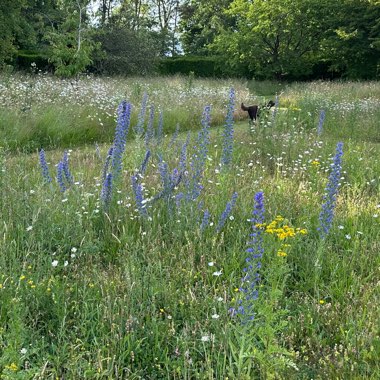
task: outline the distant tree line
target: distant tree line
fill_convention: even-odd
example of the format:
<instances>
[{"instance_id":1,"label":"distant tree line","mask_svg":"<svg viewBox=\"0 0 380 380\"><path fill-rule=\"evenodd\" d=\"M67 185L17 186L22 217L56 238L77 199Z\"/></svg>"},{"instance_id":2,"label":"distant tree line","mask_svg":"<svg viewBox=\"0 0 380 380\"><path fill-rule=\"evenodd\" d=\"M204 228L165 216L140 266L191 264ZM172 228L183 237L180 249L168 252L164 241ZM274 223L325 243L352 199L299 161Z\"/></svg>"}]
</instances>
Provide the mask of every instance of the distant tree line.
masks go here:
<instances>
[{"instance_id":1,"label":"distant tree line","mask_svg":"<svg viewBox=\"0 0 380 380\"><path fill-rule=\"evenodd\" d=\"M32 69L31 63L35 63L38 68L49 69L61 76L73 76L85 71L109 75L149 75L159 72L168 74L176 72L207 76L234 76L289 80L327 77L368 78L378 78L380 74L380 0L374 0L132 0L0 0L0 67L13 66Z\"/></svg>"}]
</instances>

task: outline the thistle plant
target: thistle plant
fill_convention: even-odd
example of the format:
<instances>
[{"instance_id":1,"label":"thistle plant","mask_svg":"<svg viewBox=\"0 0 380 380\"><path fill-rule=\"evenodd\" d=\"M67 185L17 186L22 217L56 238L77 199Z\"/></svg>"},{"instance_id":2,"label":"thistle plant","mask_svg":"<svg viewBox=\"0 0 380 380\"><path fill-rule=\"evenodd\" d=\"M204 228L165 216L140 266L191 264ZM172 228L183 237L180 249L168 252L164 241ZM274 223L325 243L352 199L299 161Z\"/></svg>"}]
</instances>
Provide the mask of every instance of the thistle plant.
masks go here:
<instances>
[{"instance_id":1,"label":"thistle plant","mask_svg":"<svg viewBox=\"0 0 380 380\"><path fill-rule=\"evenodd\" d=\"M339 142L336 147L336 152L335 156L331 165L331 170L325 191L323 199L322 209L320 214L319 219L320 224L318 229L320 233L321 238L324 239L326 238L331 228L334 215L334 210L336 206L336 199L340 183L339 181L340 179L342 164L343 147L343 143Z\"/></svg>"},{"instance_id":2,"label":"thistle plant","mask_svg":"<svg viewBox=\"0 0 380 380\"><path fill-rule=\"evenodd\" d=\"M45 154L44 150L42 148L39 153L39 160L43 178L46 183L51 183L52 181L52 179L50 175L48 166L46 161Z\"/></svg>"},{"instance_id":3,"label":"thistle plant","mask_svg":"<svg viewBox=\"0 0 380 380\"><path fill-rule=\"evenodd\" d=\"M235 90L231 87L229 95L229 99L227 107L227 113L225 122L224 126L223 137L223 149L221 159L221 164L226 166L230 164L232 160L233 145L234 135L234 117L233 119L235 100Z\"/></svg>"}]
</instances>

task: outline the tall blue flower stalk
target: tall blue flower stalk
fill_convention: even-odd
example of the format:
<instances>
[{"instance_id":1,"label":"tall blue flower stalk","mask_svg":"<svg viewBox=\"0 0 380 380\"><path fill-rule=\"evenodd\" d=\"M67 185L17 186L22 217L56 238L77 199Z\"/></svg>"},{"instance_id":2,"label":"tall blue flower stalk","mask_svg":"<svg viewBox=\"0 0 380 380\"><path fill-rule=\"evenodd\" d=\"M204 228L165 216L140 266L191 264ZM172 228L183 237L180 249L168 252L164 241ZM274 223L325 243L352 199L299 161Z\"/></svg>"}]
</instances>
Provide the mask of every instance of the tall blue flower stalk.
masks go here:
<instances>
[{"instance_id":1,"label":"tall blue flower stalk","mask_svg":"<svg viewBox=\"0 0 380 380\"><path fill-rule=\"evenodd\" d=\"M340 184L340 180L342 165L343 147L343 143L339 142L336 147L336 152L335 156L331 165L331 170L323 199L322 209L320 214L319 219L320 224L318 229L320 233L321 238L324 239L326 238L331 228L333 220L335 207L336 207L336 200Z\"/></svg>"},{"instance_id":2,"label":"tall blue flower stalk","mask_svg":"<svg viewBox=\"0 0 380 380\"><path fill-rule=\"evenodd\" d=\"M64 152L62 161L63 165L63 170L66 180L68 183L70 185L74 183L74 181L70 171L69 166L68 152L65 150Z\"/></svg>"},{"instance_id":3,"label":"tall blue flower stalk","mask_svg":"<svg viewBox=\"0 0 380 380\"><path fill-rule=\"evenodd\" d=\"M235 90L231 87L229 94L229 100L227 106L227 113L225 122L224 126L223 137L223 149L221 159L221 164L226 166L230 164L232 160L233 145L234 135L234 117L235 95Z\"/></svg>"},{"instance_id":4,"label":"tall blue flower stalk","mask_svg":"<svg viewBox=\"0 0 380 380\"><path fill-rule=\"evenodd\" d=\"M132 109L131 104L126 102L127 101L122 101L118 108L118 115L113 146L112 163L112 172L114 177L113 180L115 181L118 176L121 172L122 168L122 160L125 149L127 136L130 124L131 110Z\"/></svg>"},{"instance_id":5,"label":"tall blue flower stalk","mask_svg":"<svg viewBox=\"0 0 380 380\"><path fill-rule=\"evenodd\" d=\"M147 150L143 161L141 165L140 170L141 175L145 175L144 174L146 170L149 159L151 156L151 151L149 150Z\"/></svg>"},{"instance_id":6,"label":"tall blue flower stalk","mask_svg":"<svg viewBox=\"0 0 380 380\"><path fill-rule=\"evenodd\" d=\"M202 188L201 182L205 168L210 140L210 130L211 106L206 106L203 113L202 118L202 130L198 133L197 142L195 148L195 152L192 157L191 164L190 162L191 170L191 177L187 183L187 194L186 196L187 200L194 200L200 195Z\"/></svg>"},{"instance_id":7,"label":"tall blue flower stalk","mask_svg":"<svg viewBox=\"0 0 380 380\"><path fill-rule=\"evenodd\" d=\"M147 127L145 135L145 143L147 148L148 148L154 136L154 119L155 109L154 105L151 105L150 107L149 118Z\"/></svg>"},{"instance_id":8,"label":"tall blue flower stalk","mask_svg":"<svg viewBox=\"0 0 380 380\"><path fill-rule=\"evenodd\" d=\"M323 126L325 118L325 110L321 110L320 113L319 120L318 124L317 131L318 136L320 136L323 130Z\"/></svg>"},{"instance_id":9,"label":"tall blue flower stalk","mask_svg":"<svg viewBox=\"0 0 380 380\"><path fill-rule=\"evenodd\" d=\"M204 210L203 216L200 226L201 233L202 232L206 229L209 224L210 214L208 209L206 209L207 210Z\"/></svg>"},{"instance_id":10,"label":"tall blue flower stalk","mask_svg":"<svg viewBox=\"0 0 380 380\"><path fill-rule=\"evenodd\" d=\"M108 173L103 183L101 194L101 198L102 204L105 209L108 209L110 205L112 197L112 177L113 179L112 173Z\"/></svg>"},{"instance_id":11,"label":"tall blue flower stalk","mask_svg":"<svg viewBox=\"0 0 380 380\"><path fill-rule=\"evenodd\" d=\"M136 175L131 176L132 188L135 198L136 205L139 213L141 217L145 218L149 216L148 215L146 207L146 203L143 196L143 189L141 184L139 183L138 178Z\"/></svg>"},{"instance_id":12,"label":"tall blue flower stalk","mask_svg":"<svg viewBox=\"0 0 380 380\"><path fill-rule=\"evenodd\" d=\"M156 137L157 141L158 146L159 145L162 143L163 133L163 111L160 111L159 118L158 126L157 131Z\"/></svg>"},{"instance_id":13,"label":"tall blue flower stalk","mask_svg":"<svg viewBox=\"0 0 380 380\"><path fill-rule=\"evenodd\" d=\"M144 127L145 117L148 99L148 96L146 92L145 92L143 96L142 102L139 114L138 115L138 119L137 124L134 128L134 131L136 135L141 137L143 135L144 131Z\"/></svg>"},{"instance_id":14,"label":"tall blue flower stalk","mask_svg":"<svg viewBox=\"0 0 380 380\"><path fill-rule=\"evenodd\" d=\"M261 280L260 274L261 260L264 253L263 240L263 231L261 227L264 221L265 208L264 207L264 197L263 192L255 193L253 215L251 219L252 227L251 240L246 251L248 255L245 260L246 261L246 265L243 270L242 284L239 290L241 291L242 297L238 302L237 308L231 308L230 313L232 316L239 315L241 316L243 323L254 319L255 315L254 308L254 303L258 297L258 287Z\"/></svg>"},{"instance_id":15,"label":"tall blue flower stalk","mask_svg":"<svg viewBox=\"0 0 380 380\"><path fill-rule=\"evenodd\" d=\"M62 161L59 161L58 165L57 163L57 181L61 192L65 192L67 188L65 183L64 176L64 165Z\"/></svg>"},{"instance_id":16,"label":"tall blue flower stalk","mask_svg":"<svg viewBox=\"0 0 380 380\"><path fill-rule=\"evenodd\" d=\"M220 217L216 227L216 232L219 233L222 229L224 226L234 207L235 206L238 195L237 192L234 192L230 201L228 202L227 203L225 209Z\"/></svg>"},{"instance_id":17,"label":"tall blue flower stalk","mask_svg":"<svg viewBox=\"0 0 380 380\"><path fill-rule=\"evenodd\" d=\"M113 154L113 146L111 146L107 154L103 169L102 177L103 183L105 180L106 179L110 164Z\"/></svg>"},{"instance_id":18,"label":"tall blue flower stalk","mask_svg":"<svg viewBox=\"0 0 380 380\"><path fill-rule=\"evenodd\" d=\"M39 153L39 160L43 178L46 183L51 183L52 181L52 179L50 175L48 166L46 160L45 153L43 149L41 149Z\"/></svg>"}]
</instances>

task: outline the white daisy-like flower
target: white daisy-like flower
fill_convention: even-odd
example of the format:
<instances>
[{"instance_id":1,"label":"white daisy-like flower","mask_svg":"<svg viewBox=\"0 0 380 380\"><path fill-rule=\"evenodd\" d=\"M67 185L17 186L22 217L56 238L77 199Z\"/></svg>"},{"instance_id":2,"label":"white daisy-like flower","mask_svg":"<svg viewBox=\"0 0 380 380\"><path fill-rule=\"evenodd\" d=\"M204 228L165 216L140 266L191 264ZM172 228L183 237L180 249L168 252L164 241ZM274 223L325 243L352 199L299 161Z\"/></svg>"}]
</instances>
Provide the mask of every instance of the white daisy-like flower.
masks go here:
<instances>
[{"instance_id":1,"label":"white daisy-like flower","mask_svg":"<svg viewBox=\"0 0 380 380\"><path fill-rule=\"evenodd\" d=\"M214 314L210 317L213 319L219 319L220 316L218 314Z\"/></svg>"},{"instance_id":2,"label":"white daisy-like flower","mask_svg":"<svg viewBox=\"0 0 380 380\"><path fill-rule=\"evenodd\" d=\"M52 263L52 265L53 267L57 267L58 263L58 260L54 260Z\"/></svg>"},{"instance_id":3,"label":"white daisy-like flower","mask_svg":"<svg viewBox=\"0 0 380 380\"><path fill-rule=\"evenodd\" d=\"M33 228L33 226L29 226L26 228L26 232L27 230L28 232L32 230Z\"/></svg>"},{"instance_id":4,"label":"white daisy-like flower","mask_svg":"<svg viewBox=\"0 0 380 380\"><path fill-rule=\"evenodd\" d=\"M206 342L210 341L210 336L206 335L204 336L202 336L201 339L202 342Z\"/></svg>"},{"instance_id":5,"label":"white daisy-like flower","mask_svg":"<svg viewBox=\"0 0 380 380\"><path fill-rule=\"evenodd\" d=\"M213 276L217 276L217 277L222 275L222 270L218 271L215 271L213 274Z\"/></svg>"}]
</instances>

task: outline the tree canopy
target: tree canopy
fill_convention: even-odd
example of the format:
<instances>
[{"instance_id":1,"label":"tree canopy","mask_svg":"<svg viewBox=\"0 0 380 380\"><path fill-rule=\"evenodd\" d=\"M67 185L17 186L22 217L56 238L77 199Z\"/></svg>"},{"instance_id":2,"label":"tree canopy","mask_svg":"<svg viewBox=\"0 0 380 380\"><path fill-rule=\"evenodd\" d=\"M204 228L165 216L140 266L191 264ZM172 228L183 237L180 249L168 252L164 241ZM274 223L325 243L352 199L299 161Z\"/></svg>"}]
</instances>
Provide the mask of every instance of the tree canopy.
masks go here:
<instances>
[{"instance_id":1,"label":"tree canopy","mask_svg":"<svg viewBox=\"0 0 380 380\"><path fill-rule=\"evenodd\" d=\"M128 74L149 73L155 70L157 61L183 55L195 57L208 57L217 61L218 73L259 78L296 79L325 76L360 78L377 78L380 72L380 0L343 0L336 2L329 0L119 0L1 0L0 5L0 65L13 64L25 53L46 57L58 75L71 76L88 69L109 74ZM205 60L199 59L199 66Z\"/></svg>"}]
</instances>

